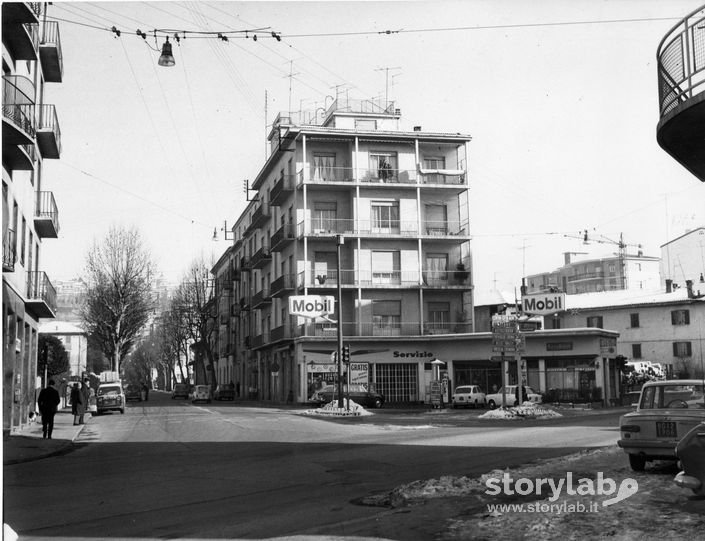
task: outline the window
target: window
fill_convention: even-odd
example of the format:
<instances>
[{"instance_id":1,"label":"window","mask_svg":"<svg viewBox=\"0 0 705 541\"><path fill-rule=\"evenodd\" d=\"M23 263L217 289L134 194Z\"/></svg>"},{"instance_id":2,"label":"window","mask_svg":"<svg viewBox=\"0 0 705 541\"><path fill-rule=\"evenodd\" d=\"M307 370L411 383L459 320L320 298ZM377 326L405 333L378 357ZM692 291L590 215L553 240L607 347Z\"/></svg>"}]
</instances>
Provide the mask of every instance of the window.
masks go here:
<instances>
[{"instance_id":1,"label":"window","mask_svg":"<svg viewBox=\"0 0 705 541\"><path fill-rule=\"evenodd\" d=\"M630 327L633 328L637 328L640 326L639 315L638 313L634 313L630 314Z\"/></svg>"},{"instance_id":2,"label":"window","mask_svg":"<svg viewBox=\"0 0 705 541\"><path fill-rule=\"evenodd\" d=\"M24 266L25 260L26 233L26 220L23 216L21 222L22 226L21 233L20 259L20 264Z\"/></svg>"},{"instance_id":3,"label":"window","mask_svg":"<svg viewBox=\"0 0 705 541\"><path fill-rule=\"evenodd\" d=\"M316 284L324 285L328 281L331 283L336 284L337 266L337 253L333 251L326 252L322 251L316 251L314 254L314 262L313 277Z\"/></svg>"},{"instance_id":4,"label":"window","mask_svg":"<svg viewBox=\"0 0 705 541\"><path fill-rule=\"evenodd\" d=\"M423 157L423 167L426 169L445 169L445 158L436 156Z\"/></svg>"},{"instance_id":5,"label":"window","mask_svg":"<svg viewBox=\"0 0 705 541\"><path fill-rule=\"evenodd\" d=\"M448 233L447 210L445 205L431 204L427 204L425 207L426 233L429 235L447 235Z\"/></svg>"},{"instance_id":6,"label":"window","mask_svg":"<svg viewBox=\"0 0 705 541\"><path fill-rule=\"evenodd\" d=\"M587 318L587 322L586 326L589 327L602 328L603 326L603 317L601 316L592 316Z\"/></svg>"},{"instance_id":7,"label":"window","mask_svg":"<svg viewBox=\"0 0 705 541\"><path fill-rule=\"evenodd\" d=\"M687 325L690 323L689 316L689 310L675 310L671 312L671 317L672 325Z\"/></svg>"},{"instance_id":8,"label":"window","mask_svg":"<svg viewBox=\"0 0 705 541\"><path fill-rule=\"evenodd\" d=\"M399 233L400 228L399 215L399 201L371 201L372 231L379 233Z\"/></svg>"},{"instance_id":9,"label":"window","mask_svg":"<svg viewBox=\"0 0 705 541\"><path fill-rule=\"evenodd\" d=\"M399 335L401 323L401 301L391 300L387 301L373 301L373 335L377 336L382 335L386 336L391 335Z\"/></svg>"},{"instance_id":10,"label":"window","mask_svg":"<svg viewBox=\"0 0 705 541\"><path fill-rule=\"evenodd\" d=\"M641 344L632 344L632 358L638 359L642 358L642 353Z\"/></svg>"},{"instance_id":11,"label":"window","mask_svg":"<svg viewBox=\"0 0 705 541\"><path fill-rule=\"evenodd\" d=\"M312 164L311 178L313 182L324 182L337 180L335 162L335 154L322 154L314 153Z\"/></svg>"},{"instance_id":12,"label":"window","mask_svg":"<svg viewBox=\"0 0 705 541\"><path fill-rule=\"evenodd\" d=\"M315 202L313 210L312 223L313 231L314 233L335 232L336 230L337 204L334 202Z\"/></svg>"},{"instance_id":13,"label":"window","mask_svg":"<svg viewBox=\"0 0 705 541\"><path fill-rule=\"evenodd\" d=\"M673 342L673 353L675 357L692 357L692 349L691 342Z\"/></svg>"},{"instance_id":14,"label":"window","mask_svg":"<svg viewBox=\"0 0 705 541\"><path fill-rule=\"evenodd\" d=\"M381 181L389 180L397 178L398 171L397 168L397 156L395 152L388 152L374 151L370 153L370 170L371 176L380 180Z\"/></svg>"},{"instance_id":15,"label":"window","mask_svg":"<svg viewBox=\"0 0 705 541\"><path fill-rule=\"evenodd\" d=\"M426 262L424 276L425 283L428 285L443 285L448 283L448 255L440 253L428 253L426 256Z\"/></svg>"},{"instance_id":16,"label":"window","mask_svg":"<svg viewBox=\"0 0 705 541\"><path fill-rule=\"evenodd\" d=\"M546 320L549 329L560 329L561 327L561 321L560 317L553 317L551 318Z\"/></svg>"},{"instance_id":17,"label":"window","mask_svg":"<svg viewBox=\"0 0 705 541\"><path fill-rule=\"evenodd\" d=\"M372 251L371 256L372 282L376 284L397 284L401 282L400 277L400 253L397 251Z\"/></svg>"},{"instance_id":18,"label":"window","mask_svg":"<svg viewBox=\"0 0 705 541\"><path fill-rule=\"evenodd\" d=\"M616 266L614 264L610 264L608 267L610 273L615 273L616 271Z\"/></svg>"},{"instance_id":19,"label":"window","mask_svg":"<svg viewBox=\"0 0 705 541\"><path fill-rule=\"evenodd\" d=\"M429 302L428 307L428 314L427 327L430 333L437 333L448 332L450 328L450 304L446 302Z\"/></svg>"}]
</instances>

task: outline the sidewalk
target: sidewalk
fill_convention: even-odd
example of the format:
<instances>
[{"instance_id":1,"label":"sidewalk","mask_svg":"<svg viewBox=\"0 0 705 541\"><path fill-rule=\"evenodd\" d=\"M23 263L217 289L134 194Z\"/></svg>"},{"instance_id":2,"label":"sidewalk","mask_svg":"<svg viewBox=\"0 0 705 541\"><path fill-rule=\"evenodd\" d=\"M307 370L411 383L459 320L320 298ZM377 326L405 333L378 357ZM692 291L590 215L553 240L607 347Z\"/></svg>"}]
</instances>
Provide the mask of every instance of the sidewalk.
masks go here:
<instances>
[{"instance_id":1,"label":"sidewalk","mask_svg":"<svg viewBox=\"0 0 705 541\"><path fill-rule=\"evenodd\" d=\"M86 424L74 426L70 407L59 410L55 416L52 439L42 439L42 425L40 419L19 431L13 433L8 437L4 439L2 452L4 465L9 465L27 462L67 452L72 448L73 442L78 436ZM85 422L89 422L92 415L86 414L84 418Z\"/></svg>"}]
</instances>

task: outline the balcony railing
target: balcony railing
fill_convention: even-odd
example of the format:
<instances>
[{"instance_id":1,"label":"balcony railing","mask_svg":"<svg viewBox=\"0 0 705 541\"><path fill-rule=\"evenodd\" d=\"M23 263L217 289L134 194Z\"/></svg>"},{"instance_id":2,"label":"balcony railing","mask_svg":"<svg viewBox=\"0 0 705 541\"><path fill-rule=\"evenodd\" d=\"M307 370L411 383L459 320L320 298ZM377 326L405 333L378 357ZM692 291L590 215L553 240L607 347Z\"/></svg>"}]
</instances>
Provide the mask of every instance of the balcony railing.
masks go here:
<instances>
[{"instance_id":1,"label":"balcony railing","mask_svg":"<svg viewBox=\"0 0 705 541\"><path fill-rule=\"evenodd\" d=\"M59 230L58 209L52 192L46 191L37 192L36 212L34 218L34 224L38 235L43 238L57 238Z\"/></svg>"},{"instance_id":2,"label":"balcony railing","mask_svg":"<svg viewBox=\"0 0 705 541\"><path fill-rule=\"evenodd\" d=\"M598 271L600 272L582 273L573 275L568 277L568 282L573 282L585 280L601 279L605 279L605 271Z\"/></svg>"},{"instance_id":3,"label":"balcony railing","mask_svg":"<svg viewBox=\"0 0 705 541\"><path fill-rule=\"evenodd\" d=\"M245 233L247 234L255 229L259 228L268 221L271 215L270 210L270 206L266 202L262 202L257 209L253 212L250 225L246 228Z\"/></svg>"},{"instance_id":4,"label":"balcony railing","mask_svg":"<svg viewBox=\"0 0 705 541\"><path fill-rule=\"evenodd\" d=\"M452 240L469 235L468 221L425 221L377 220L360 220L328 218L314 218L298 223L298 236L331 237L337 234L357 235L368 237L380 237L387 238L391 237L414 238L421 236L436 239L446 237Z\"/></svg>"},{"instance_id":5,"label":"balcony railing","mask_svg":"<svg viewBox=\"0 0 705 541\"><path fill-rule=\"evenodd\" d=\"M13 272L15 268L15 264L17 259L17 254L16 233L14 230L8 229L3 236L3 272Z\"/></svg>"},{"instance_id":6,"label":"balcony railing","mask_svg":"<svg viewBox=\"0 0 705 541\"><path fill-rule=\"evenodd\" d=\"M33 144L36 132L34 118L34 86L31 80L22 76L3 76L3 118L11 122L19 131L7 130L3 126L3 137L8 144Z\"/></svg>"},{"instance_id":7,"label":"balcony railing","mask_svg":"<svg viewBox=\"0 0 705 541\"><path fill-rule=\"evenodd\" d=\"M372 288L378 288L439 287L443 288L452 286L465 287L469 284L469 272L431 269L432 270L408 271L395 270L391 271L373 270L340 270L341 286L348 286ZM338 273L336 269L328 269L324 271L310 269L299 274L299 283L310 288L335 288L338 283Z\"/></svg>"},{"instance_id":8,"label":"balcony railing","mask_svg":"<svg viewBox=\"0 0 705 541\"><path fill-rule=\"evenodd\" d=\"M309 162L309 173L308 178L304 179L303 170L299 174L299 185L305 181L311 184L340 183L349 183L358 182L362 184L388 184L397 185L402 184L421 185L426 186L431 185L464 186L466 181L465 171L458 170L392 169L375 169L344 167L334 166L328 167Z\"/></svg>"},{"instance_id":9,"label":"balcony railing","mask_svg":"<svg viewBox=\"0 0 705 541\"><path fill-rule=\"evenodd\" d=\"M294 190L296 186L296 175L282 175L272 188L270 196L270 206L279 206L285 201Z\"/></svg>"},{"instance_id":10,"label":"balcony railing","mask_svg":"<svg viewBox=\"0 0 705 541\"><path fill-rule=\"evenodd\" d=\"M27 309L38 317L53 318L56 312L56 291L45 273L41 271L29 271L27 274L27 301L26 305Z\"/></svg>"},{"instance_id":11,"label":"balcony railing","mask_svg":"<svg viewBox=\"0 0 705 541\"><path fill-rule=\"evenodd\" d=\"M60 36L58 21L45 21L43 25L43 30L39 45L40 59L44 76L46 82L61 82L63 77L63 61Z\"/></svg>"},{"instance_id":12,"label":"balcony railing","mask_svg":"<svg viewBox=\"0 0 705 541\"><path fill-rule=\"evenodd\" d=\"M259 269L263 267L272 260L270 248L265 244L252 256L251 263L252 268Z\"/></svg>"},{"instance_id":13,"label":"balcony railing","mask_svg":"<svg viewBox=\"0 0 705 541\"><path fill-rule=\"evenodd\" d=\"M40 151L43 157L49 159L59 159L61 152L61 134L55 106L50 104L41 105L39 123L37 130L37 140Z\"/></svg>"},{"instance_id":14,"label":"balcony railing","mask_svg":"<svg viewBox=\"0 0 705 541\"><path fill-rule=\"evenodd\" d=\"M284 274L272 282L270 288L272 298L273 297L279 297L296 290L297 286L296 274Z\"/></svg>"},{"instance_id":15,"label":"balcony railing","mask_svg":"<svg viewBox=\"0 0 705 541\"><path fill-rule=\"evenodd\" d=\"M267 304L271 304L271 297L269 288L266 287L254 294L252 301L252 308L257 308L263 305Z\"/></svg>"},{"instance_id":16,"label":"balcony railing","mask_svg":"<svg viewBox=\"0 0 705 541\"><path fill-rule=\"evenodd\" d=\"M372 322L343 322L343 336L372 337L417 336L422 335L464 333L471 332L471 323L459 321L445 324L432 324L428 322L412 321L383 324ZM337 334L337 324L325 322L308 322L298 327L291 333L296 336L308 336L336 338Z\"/></svg>"},{"instance_id":17,"label":"balcony railing","mask_svg":"<svg viewBox=\"0 0 705 541\"><path fill-rule=\"evenodd\" d=\"M294 241L296 238L296 228L294 224L285 224L277 230L271 237L271 251L275 252L280 250L290 242Z\"/></svg>"}]
</instances>

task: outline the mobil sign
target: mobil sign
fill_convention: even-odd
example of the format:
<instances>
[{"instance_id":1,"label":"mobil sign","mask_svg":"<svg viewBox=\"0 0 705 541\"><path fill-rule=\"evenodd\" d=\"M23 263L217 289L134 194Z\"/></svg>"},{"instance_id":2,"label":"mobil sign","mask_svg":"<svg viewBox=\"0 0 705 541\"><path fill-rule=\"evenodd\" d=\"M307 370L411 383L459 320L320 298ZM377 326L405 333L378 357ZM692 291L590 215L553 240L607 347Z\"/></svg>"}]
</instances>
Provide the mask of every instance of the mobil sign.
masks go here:
<instances>
[{"instance_id":1,"label":"mobil sign","mask_svg":"<svg viewBox=\"0 0 705 541\"><path fill-rule=\"evenodd\" d=\"M297 295L289 297L289 314L310 318L315 318L328 315L334 313L334 296Z\"/></svg>"},{"instance_id":2,"label":"mobil sign","mask_svg":"<svg viewBox=\"0 0 705 541\"><path fill-rule=\"evenodd\" d=\"M565 293L546 293L542 294L534 294L522 296L522 312L526 314L546 315L565 310Z\"/></svg>"}]
</instances>

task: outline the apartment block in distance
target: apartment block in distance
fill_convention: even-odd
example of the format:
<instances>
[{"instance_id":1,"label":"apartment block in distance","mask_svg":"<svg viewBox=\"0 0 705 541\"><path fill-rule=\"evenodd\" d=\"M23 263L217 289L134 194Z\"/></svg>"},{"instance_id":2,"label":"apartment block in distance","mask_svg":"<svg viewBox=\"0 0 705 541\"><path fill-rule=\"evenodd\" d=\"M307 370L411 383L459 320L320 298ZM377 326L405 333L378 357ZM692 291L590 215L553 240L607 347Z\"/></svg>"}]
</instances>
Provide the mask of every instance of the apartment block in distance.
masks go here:
<instances>
[{"instance_id":1,"label":"apartment block in distance","mask_svg":"<svg viewBox=\"0 0 705 541\"><path fill-rule=\"evenodd\" d=\"M3 70L2 167L3 207L2 212L3 256L2 278L3 394L3 430L5 435L28 423L28 413L33 410L38 388L36 367L40 318L54 318L56 313L56 291L42 267L41 247L44 240L58 237L59 225L57 205L43 175L43 164L45 159L59 159L61 151L61 135L54 105L44 102L46 83L61 83L63 75L63 64L58 22L45 20L43 11L48 4L17 2L2 2L2 66Z\"/></svg>"},{"instance_id":2,"label":"apartment block in distance","mask_svg":"<svg viewBox=\"0 0 705 541\"><path fill-rule=\"evenodd\" d=\"M433 348L459 333L473 332L467 147L471 139L469 135L399 130L400 112L393 103L336 98L322 116L279 113L269 135L270 155L248 189L250 203L231 229L233 244L213 270L217 282L224 277L234 285L219 288L233 299L229 311L219 310L224 337L219 363L233 365L230 373L218 365L216 371L230 374L241 394L264 400L304 402L319 385L335 382L338 324L350 353L350 381L374 386L390 402L413 402L422 400L432 377ZM334 312L315 319L290 314L289 299L292 295L334 297ZM336 301L340 285L342 304Z\"/></svg>"}]
</instances>

